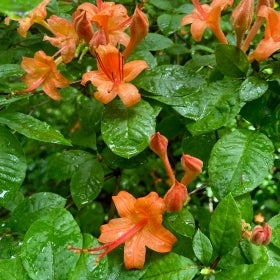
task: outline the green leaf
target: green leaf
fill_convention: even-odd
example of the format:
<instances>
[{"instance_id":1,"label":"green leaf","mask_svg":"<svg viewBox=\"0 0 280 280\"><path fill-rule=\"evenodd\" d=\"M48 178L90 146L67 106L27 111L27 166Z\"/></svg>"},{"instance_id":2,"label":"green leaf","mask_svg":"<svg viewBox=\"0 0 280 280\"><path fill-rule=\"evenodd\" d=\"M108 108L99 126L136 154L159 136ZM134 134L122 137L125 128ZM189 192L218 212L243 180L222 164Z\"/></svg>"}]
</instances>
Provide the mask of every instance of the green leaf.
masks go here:
<instances>
[{"instance_id":1,"label":"green leaf","mask_svg":"<svg viewBox=\"0 0 280 280\"><path fill-rule=\"evenodd\" d=\"M153 109L149 104L143 100L137 104L131 107L125 107L120 100L115 100L106 106L103 116L101 127L102 135L105 142L114 153L125 158L130 158L142 152L148 145L150 137L155 131L155 113Z\"/></svg>"},{"instance_id":2,"label":"green leaf","mask_svg":"<svg viewBox=\"0 0 280 280\"><path fill-rule=\"evenodd\" d=\"M103 258L98 264L95 262L95 258L90 254L80 254L80 258L73 273L69 279L70 280L92 280L92 279L96 280L109 279L107 278L108 272L108 264L107 257ZM83 248L91 248L100 246L100 245L97 240L97 239L88 234L84 234L83 237Z\"/></svg>"},{"instance_id":3,"label":"green leaf","mask_svg":"<svg viewBox=\"0 0 280 280\"><path fill-rule=\"evenodd\" d=\"M79 167L81 165L85 162L92 160L95 158L91 153L85 151L79 150L71 150L67 151L64 151L64 152L51 155L48 159L47 173L48 173L49 178L56 180L59 184L60 181L66 180L71 178L73 174Z\"/></svg>"},{"instance_id":4,"label":"green leaf","mask_svg":"<svg viewBox=\"0 0 280 280\"><path fill-rule=\"evenodd\" d=\"M196 96L198 95L196 93L203 83L205 83L205 79L201 75L197 73L190 67L186 67L178 65L163 65L154 68L148 71L145 71L139 78L134 80L134 82L138 88L141 88L150 93L149 94L145 94L147 97L155 99L159 101L168 105L174 106L175 108L180 107L188 109L190 111L188 116L194 113L190 110L194 110L188 107L192 103L187 103L189 98L192 94ZM187 104L185 104L184 96Z\"/></svg>"},{"instance_id":5,"label":"green leaf","mask_svg":"<svg viewBox=\"0 0 280 280\"><path fill-rule=\"evenodd\" d=\"M12 76L19 76L23 74L24 72L20 65L18 64L3 64L5 65L0 65L0 79L2 80L8 77L9 79Z\"/></svg>"},{"instance_id":6,"label":"green leaf","mask_svg":"<svg viewBox=\"0 0 280 280\"><path fill-rule=\"evenodd\" d=\"M193 238L193 249L196 256L204 265L208 265L211 259L213 251L213 248L211 243L207 236L205 235L198 229L196 233Z\"/></svg>"},{"instance_id":7,"label":"green leaf","mask_svg":"<svg viewBox=\"0 0 280 280\"><path fill-rule=\"evenodd\" d=\"M9 104L15 102L16 102L23 99L29 98L32 95L30 94L23 94L21 95L14 95L7 97L9 96L0 96L0 106Z\"/></svg>"},{"instance_id":8,"label":"green leaf","mask_svg":"<svg viewBox=\"0 0 280 280\"><path fill-rule=\"evenodd\" d=\"M24 238L22 248L22 258L23 264L30 277L33 279L38 279L42 280L49 279L55 280L68 279L71 274L74 270L80 256L66 249L68 245L72 245L76 247L82 247L82 237L78 226L69 212L62 208L57 209L54 209L44 216L33 223L27 232Z\"/></svg>"},{"instance_id":9,"label":"green leaf","mask_svg":"<svg viewBox=\"0 0 280 280\"><path fill-rule=\"evenodd\" d=\"M41 193L36 193L30 196L23 201L18 205L14 211L10 220L10 223L13 231L18 232L23 232L27 231L31 224L39 218L45 215L49 212L54 208L63 208L66 203L66 199L54 193L43 192Z\"/></svg>"},{"instance_id":10,"label":"green leaf","mask_svg":"<svg viewBox=\"0 0 280 280\"><path fill-rule=\"evenodd\" d=\"M10 15L15 15L23 17L29 12L35 8L38 4L42 2L41 0L34 0L30 1L22 0L18 0L15 2L7 0L2 0L0 3L0 11L5 14Z\"/></svg>"},{"instance_id":11,"label":"green leaf","mask_svg":"<svg viewBox=\"0 0 280 280\"><path fill-rule=\"evenodd\" d=\"M214 212L211 218L210 225L209 223L210 238L215 251L220 255L224 255L232 249L237 245L241 237L241 220L240 213L236 204L231 194L229 194L219 203Z\"/></svg>"},{"instance_id":12,"label":"green leaf","mask_svg":"<svg viewBox=\"0 0 280 280\"><path fill-rule=\"evenodd\" d=\"M209 176L210 184L215 195L220 199L230 192L235 196L241 195L251 191L259 185L272 169L274 157L273 155L274 149L273 145L269 139L263 134L258 132L246 130L236 130L224 136L217 142L213 148L209 162Z\"/></svg>"},{"instance_id":13,"label":"green leaf","mask_svg":"<svg viewBox=\"0 0 280 280\"><path fill-rule=\"evenodd\" d=\"M14 257L10 259L4 259L0 260L0 279L4 279L19 280L29 280L28 274L27 274L22 265L21 259L18 257L14 258Z\"/></svg>"},{"instance_id":14,"label":"green leaf","mask_svg":"<svg viewBox=\"0 0 280 280\"><path fill-rule=\"evenodd\" d=\"M151 265L148 267L147 271L141 279L157 280L162 279L167 280L182 279L186 279L190 280L194 278L199 269L193 261L189 259L174 253L169 253L163 256L157 256L156 260L151 261Z\"/></svg>"},{"instance_id":15,"label":"green leaf","mask_svg":"<svg viewBox=\"0 0 280 280\"><path fill-rule=\"evenodd\" d=\"M248 78L242 83L240 90L240 99L245 102L251 101L258 98L264 94L267 91L268 87L268 83L264 80L260 78L253 76L252 76Z\"/></svg>"},{"instance_id":16,"label":"green leaf","mask_svg":"<svg viewBox=\"0 0 280 280\"><path fill-rule=\"evenodd\" d=\"M180 22L182 18L182 15L168 14L161 14L157 19L157 23L159 28L163 33L163 34L168 36L169 35L179 30L180 26Z\"/></svg>"},{"instance_id":17,"label":"green leaf","mask_svg":"<svg viewBox=\"0 0 280 280\"><path fill-rule=\"evenodd\" d=\"M137 49L147 50L150 51L156 51L165 49L171 47L173 44L172 40L169 39L162 35L155 33L148 33L144 40L141 41L137 47Z\"/></svg>"},{"instance_id":18,"label":"green leaf","mask_svg":"<svg viewBox=\"0 0 280 280\"><path fill-rule=\"evenodd\" d=\"M279 267L275 266L269 266L265 264L250 264L252 265L242 264L244 265L239 265L234 267L234 268L222 271L223 272L216 273L215 278L215 280L219 280L232 279L232 280L239 279L253 280L260 279L279 280Z\"/></svg>"},{"instance_id":19,"label":"green leaf","mask_svg":"<svg viewBox=\"0 0 280 280\"><path fill-rule=\"evenodd\" d=\"M272 230L271 242L276 246L279 248L280 248L280 214L277 215L271 218L268 222L269 225L271 226Z\"/></svg>"},{"instance_id":20,"label":"green leaf","mask_svg":"<svg viewBox=\"0 0 280 280\"><path fill-rule=\"evenodd\" d=\"M104 181L104 176L103 169L97 159L92 159L85 162L79 166L77 170L73 173L70 184L71 192L72 197L76 205L80 209L84 205L88 203L94 199L98 196L102 188Z\"/></svg>"},{"instance_id":21,"label":"green leaf","mask_svg":"<svg viewBox=\"0 0 280 280\"><path fill-rule=\"evenodd\" d=\"M188 130L194 135L198 135L210 132L215 130L223 126L229 125L240 110L244 104L240 100L239 94L240 86L241 81L235 80L230 80L226 79L219 81L210 83L209 85L202 86L198 93L196 95L192 95L189 99L185 98L186 104L193 112L192 120L193 118L197 122L192 122L187 125Z\"/></svg>"},{"instance_id":22,"label":"green leaf","mask_svg":"<svg viewBox=\"0 0 280 280\"><path fill-rule=\"evenodd\" d=\"M249 67L249 63L246 54L237 47L235 46L223 44L219 44L216 46L215 53L218 70L219 68L220 72L226 76L228 76L236 78L244 77L245 76L247 72Z\"/></svg>"},{"instance_id":23,"label":"green leaf","mask_svg":"<svg viewBox=\"0 0 280 280\"><path fill-rule=\"evenodd\" d=\"M185 208L182 211L176 212L171 213L167 214L167 219L166 219L169 226L176 232L184 236L188 237L192 237L195 230L195 222L193 217L191 213Z\"/></svg>"},{"instance_id":24,"label":"green leaf","mask_svg":"<svg viewBox=\"0 0 280 280\"><path fill-rule=\"evenodd\" d=\"M242 219L249 223L252 221L253 217L253 208L252 201L251 197L249 193L248 193L243 194L243 195L235 197L235 201L239 210L241 214Z\"/></svg>"},{"instance_id":25,"label":"green leaf","mask_svg":"<svg viewBox=\"0 0 280 280\"><path fill-rule=\"evenodd\" d=\"M150 0L150 2L148 3L150 3L158 8L162 9L163 10L170 10L174 9L174 5L171 5L174 3L172 3L168 0L160 0L162 1L154 0Z\"/></svg>"},{"instance_id":26,"label":"green leaf","mask_svg":"<svg viewBox=\"0 0 280 280\"><path fill-rule=\"evenodd\" d=\"M2 111L4 112L0 112L0 123L4 124L8 126L12 129L20 133L29 138L45 142L60 144L71 146L70 140L65 139L61 133L53 128L45 122L43 122L29 115L24 114L19 112L6 112Z\"/></svg>"},{"instance_id":27,"label":"green leaf","mask_svg":"<svg viewBox=\"0 0 280 280\"><path fill-rule=\"evenodd\" d=\"M243 253L249 262L250 263L257 263L261 264L268 263L268 257L266 251L265 246L260 246L253 244L246 240L245 240L240 243Z\"/></svg>"},{"instance_id":28,"label":"green leaf","mask_svg":"<svg viewBox=\"0 0 280 280\"><path fill-rule=\"evenodd\" d=\"M0 126L0 205L3 206L14 196L24 180L27 166L25 156L21 146L17 139L9 130L2 126Z\"/></svg>"}]
</instances>

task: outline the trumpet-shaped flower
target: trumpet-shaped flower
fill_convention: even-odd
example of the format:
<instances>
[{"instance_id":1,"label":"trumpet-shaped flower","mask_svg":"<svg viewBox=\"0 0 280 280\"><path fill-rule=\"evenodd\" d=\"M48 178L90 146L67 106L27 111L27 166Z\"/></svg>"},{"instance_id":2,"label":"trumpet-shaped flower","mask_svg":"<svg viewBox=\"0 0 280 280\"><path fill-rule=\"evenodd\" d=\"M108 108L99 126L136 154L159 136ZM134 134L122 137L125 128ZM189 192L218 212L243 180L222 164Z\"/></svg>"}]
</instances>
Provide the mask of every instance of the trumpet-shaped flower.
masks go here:
<instances>
[{"instance_id":1,"label":"trumpet-shaped flower","mask_svg":"<svg viewBox=\"0 0 280 280\"><path fill-rule=\"evenodd\" d=\"M60 93L58 92L57 88L63 88L69 86L69 81L58 72L56 63L52 57L48 56L42 51L35 52L34 58L23 57L22 61L21 66L26 72L22 78L23 83L30 87L18 93L25 93L30 92L36 89L41 85L43 90L50 98L57 100L61 99Z\"/></svg>"},{"instance_id":2,"label":"trumpet-shaped flower","mask_svg":"<svg viewBox=\"0 0 280 280\"><path fill-rule=\"evenodd\" d=\"M47 23L43 20L46 18L47 14L46 8L47 4L52 0L44 0L33 10L26 17L19 20L18 19L19 25L19 26L17 30L20 35L24 37L26 37L27 33L31 26L35 23L37 23L47 28L48 30L48 26ZM9 19L8 17L8 20L5 20L6 23L8 23Z\"/></svg>"},{"instance_id":3,"label":"trumpet-shaped flower","mask_svg":"<svg viewBox=\"0 0 280 280\"><path fill-rule=\"evenodd\" d=\"M79 41L78 35L76 33L73 24L67 20L63 18L58 17L54 15L52 15L47 21L50 27L52 32L55 36L55 37L44 36L43 40L47 40L48 41L54 46L60 48L60 52L63 60L66 63L68 63L74 58L76 47Z\"/></svg>"},{"instance_id":4,"label":"trumpet-shaped flower","mask_svg":"<svg viewBox=\"0 0 280 280\"><path fill-rule=\"evenodd\" d=\"M227 40L225 36L220 27L220 22L221 14L222 10L226 8L228 5L232 5L233 0L213 0L211 5L205 4L201 5L198 0L191 0L195 8L190 15L184 16L181 22L181 26L191 24L191 33L195 41L200 41L204 32L207 27L214 33L218 40L222 43L227 43Z\"/></svg>"},{"instance_id":5,"label":"trumpet-shaped flower","mask_svg":"<svg viewBox=\"0 0 280 280\"><path fill-rule=\"evenodd\" d=\"M136 104L141 98L137 88L133 84L129 83L131 81L139 75L143 70L149 68L146 62L142 60L131 61L125 64L122 55L117 48L111 45L100 45L96 50L95 56L96 55L98 66L98 70L85 73L82 78L82 85L85 85L89 80L97 88L97 92L95 92L95 98L101 102L106 104L112 100L118 95L126 107Z\"/></svg>"},{"instance_id":6,"label":"trumpet-shaped flower","mask_svg":"<svg viewBox=\"0 0 280 280\"><path fill-rule=\"evenodd\" d=\"M80 249L68 247L76 252L88 252L92 253L98 251L103 251L99 256L98 261L111 251L120 245L124 243L124 263L126 268L129 269L135 268L140 269L143 267L145 261L146 247L158 252L162 253L171 251L172 247L176 240L175 236L165 228L162 225L162 216L165 211L165 204L162 198L159 197L157 193L153 192L144 197L137 199L127 192L122 191L116 196L112 197L120 218L111 219L108 224L101 226L101 234L98 240L105 244L96 248Z\"/></svg>"},{"instance_id":7,"label":"trumpet-shaped flower","mask_svg":"<svg viewBox=\"0 0 280 280\"><path fill-rule=\"evenodd\" d=\"M274 10L274 9L264 5L262 6L261 6L258 13L258 17L262 17L266 19L266 25L264 37L259 43L254 51L248 57L249 61L257 60L258 61L262 61L266 59L270 56L275 52L280 49L280 28L279 30L280 22L280 13Z\"/></svg>"}]
</instances>

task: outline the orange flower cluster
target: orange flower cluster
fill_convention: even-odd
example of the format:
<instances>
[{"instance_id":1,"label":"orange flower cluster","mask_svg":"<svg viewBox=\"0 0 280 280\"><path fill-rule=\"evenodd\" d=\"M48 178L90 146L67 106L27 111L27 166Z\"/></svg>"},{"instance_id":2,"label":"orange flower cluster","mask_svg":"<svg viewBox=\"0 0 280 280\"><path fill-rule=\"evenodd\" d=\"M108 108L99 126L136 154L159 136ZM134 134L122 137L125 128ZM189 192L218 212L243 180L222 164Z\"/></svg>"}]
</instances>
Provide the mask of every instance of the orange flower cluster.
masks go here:
<instances>
[{"instance_id":1,"label":"orange flower cluster","mask_svg":"<svg viewBox=\"0 0 280 280\"><path fill-rule=\"evenodd\" d=\"M84 85L89 81L98 88L95 94L96 99L105 104L109 102L117 96L122 100L125 106L131 106L137 103L141 98L137 88L130 83L141 72L149 67L144 60L131 61L125 64L124 61L134 49L139 42L145 37L148 31L149 23L146 16L139 7L136 7L133 16L128 16L126 8L122 5L111 2L96 1L96 5L86 2L80 5L73 14L71 21L54 15L50 16L46 21L47 13L47 6L50 0L44 0L25 18L18 20L19 24L18 32L21 36L26 37L28 31L33 24L39 24L48 30L53 36L44 36L43 40L48 42L59 49L53 56L49 56L42 51L38 51L33 58L24 57L21 66L26 72L23 77L23 83L29 87L18 93L26 93L34 90L41 86L43 91L50 97L56 100L61 98L57 88L63 88L68 86L70 82L58 72L57 68L60 63L70 63L77 55L77 50L81 46L87 44L91 54L97 59L98 69L84 74L82 78L82 84ZM119 46L123 46L124 50L122 54L119 49ZM4 21L9 24L9 17ZM124 31L129 30L129 34Z\"/></svg>"},{"instance_id":2,"label":"orange flower cluster","mask_svg":"<svg viewBox=\"0 0 280 280\"><path fill-rule=\"evenodd\" d=\"M274 0L258 0L256 7L255 20L253 23L255 5L254 0L241 0L237 6L232 10L231 22L236 34L236 45L245 52L249 49L250 44L261 27L265 23L264 37L260 41L255 49L248 56L248 60L251 62L255 60L258 61L262 61L270 57L272 54L280 49L280 13L274 9ZM233 0L213 0L210 5L206 4L201 5L199 0L191 0L195 8L190 15L184 16L181 22L181 26L191 24L191 27L190 31L195 41L200 41L206 28L209 28L220 42L226 44L228 43L227 39L220 26L221 14L222 11L233 4Z\"/></svg>"}]
</instances>

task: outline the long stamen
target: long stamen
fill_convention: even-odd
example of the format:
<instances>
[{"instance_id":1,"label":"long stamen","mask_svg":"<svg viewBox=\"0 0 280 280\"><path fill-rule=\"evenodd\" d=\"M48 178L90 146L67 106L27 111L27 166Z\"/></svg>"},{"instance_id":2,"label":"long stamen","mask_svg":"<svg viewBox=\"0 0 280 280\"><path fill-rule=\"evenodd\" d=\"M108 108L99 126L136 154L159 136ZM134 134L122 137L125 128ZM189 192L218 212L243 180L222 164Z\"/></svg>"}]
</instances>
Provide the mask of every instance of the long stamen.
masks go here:
<instances>
[{"instance_id":1,"label":"long stamen","mask_svg":"<svg viewBox=\"0 0 280 280\"><path fill-rule=\"evenodd\" d=\"M124 243L147 224L148 220L149 219L143 218L139 223L135 225L125 233L119 237L115 240L106 244L96 247L93 248L83 249L72 247L71 245L67 247L68 250L72 250L76 253L83 253L88 252L86 253L94 254L93 252L101 251L104 250L103 252L99 254L99 256L96 261L98 262L105 256L110 252L119 246Z\"/></svg>"},{"instance_id":2,"label":"long stamen","mask_svg":"<svg viewBox=\"0 0 280 280\"><path fill-rule=\"evenodd\" d=\"M202 7L199 1L200 0L192 0L192 2L196 9L205 20L207 18L207 14Z\"/></svg>"},{"instance_id":3,"label":"long stamen","mask_svg":"<svg viewBox=\"0 0 280 280\"><path fill-rule=\"evenodd\" d=\"M110 74L107 70L102 61L98 53L95 51L95 54L98 64L101 68L104 73L108 78L108 79L112 80L112 78Z\"/></svg>"}]
</instances>

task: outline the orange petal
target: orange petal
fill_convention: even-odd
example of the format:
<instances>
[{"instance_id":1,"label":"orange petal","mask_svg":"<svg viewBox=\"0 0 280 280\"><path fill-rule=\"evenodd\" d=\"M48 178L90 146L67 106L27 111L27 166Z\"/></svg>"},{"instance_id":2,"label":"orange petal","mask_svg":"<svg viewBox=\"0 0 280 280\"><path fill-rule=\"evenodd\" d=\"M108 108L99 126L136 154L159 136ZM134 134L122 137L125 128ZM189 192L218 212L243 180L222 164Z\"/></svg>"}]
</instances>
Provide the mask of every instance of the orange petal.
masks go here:
<instances>
[{"instance_id":1,"label":"orange petal","mask_svg":"<svg viewBox=\"0 0 280 280\"><path fill-rule=\"evenodd\" d=\"M119 85L116 90L120 98L126 107L128 107L134 105L138 102L140 101L141 97L137 88L133 85L129 83L123 83Z\"/></svg>"},{"instance_id":2,"label":"orange petal","mask_svg":"<svg viewBox=\"0 0 280 280\"><path fill-rule=\"evenodd\" d=\"M100 242L105 243L111 242L115 240L122 235L129 231L129 230L133 225L128 218L117 218L109 221L109 223L101 226L100 228L101 232L101 234L98 239Z\"/></svg>"},{"instance_id":3,"label":"orange petal","mask_svg":"<svg viewBox=\"0 0 280 280\"><path fill-rule=\"evenodd\" d=\"M43 86L42 87L44 92L51 98L55 100L60 100L61 98L61 96L55 85L55 83L51 80L47 83L43 83Z\"/></svg>"},{"instance_id":4,"label":"orange petal","mask_svg":"<svg viewBox=\"0 0 280 280\"><path fill-rule=\"evenodd\" d=\"M120 191L117 196L113 196L112 198L115 205L120 216L121 217L131 218L131 215L134 215L134 207L136 200L131 194L125 191Z\"/></svg>"},{"instance_id":5,"label":"orange petal","mask_svg":"<svg viewBox=\"0 0 280 280\"><path fill-rule=\"evenodd\" d=\"M191 26L191 32L192 36L194 39L194 40L198 42L201 41L202 37L203 34L207 26L207 23L204 21L197 20L193 22Z\"/></svg>"},{"instance_id":6,"label":"orange petal","mask_svg":"<svg viewBox=\"0 0 280 280\"><path fill-rule=\"evenodd\" d=\"M145 242L145 245L149 248L157 252L162 252L160 253L172 251L171 250L173 245L176 241L177 240L175 236L169 231L159 224L155 224L149 223L149 224L145 226L141 233L142 234L142 238Z\"/></svg>"},{"instance_id":7,"label":"orange petal","mask_svg":"<svg viewBox=\"0 0 280 280\"><path fill-rule=\"evenodd\" d=\"M124 66L124 80L125 82L129 82L136 78L142 71L148 68L148 64L143 60L136 60L128 62Z\"/></svg>"},{"instance_id":8,"label":"orange petal","mask_svg":"<svg viewBox=\"0 0 280 280\"><path fill-rule=\"evenodd\" d=\"M91 71L83 74L81 84L84 85L89 81L95 86L98 87L105 83L109 81L106 75L98 71ZM113 84L110 80L111 85L113 85Z\"/></svg>"},{"instance_id":9,"label":"orange petal","mask_svg":"<svg viewBox=\"0 0 280 280\"><path fill-rule=\"evenodd\" d=\"M136 233L132 238L125 242L124 251L124 262L126 269L131 269L133 268L140 269L144 266L145 260L146 251L145 244L142 237L140 233Z\"/></svg>"}]
</instances>

